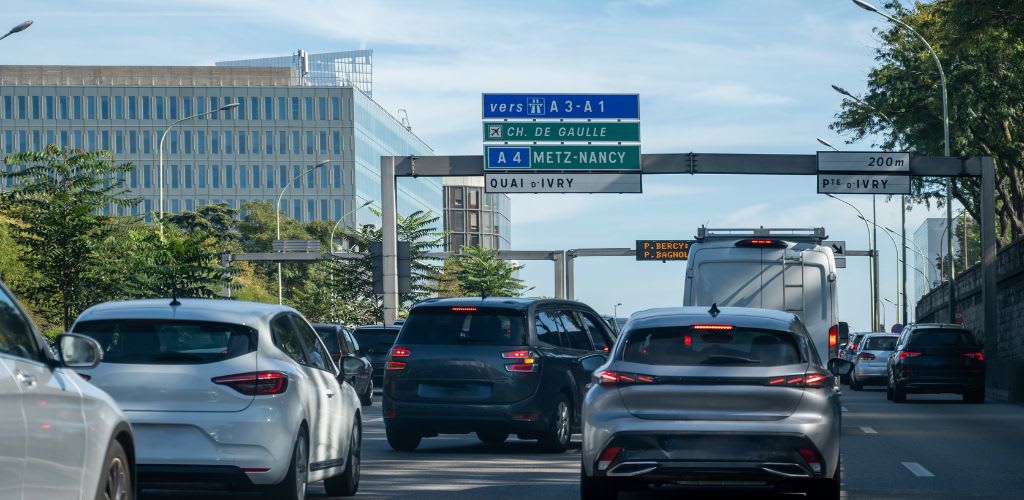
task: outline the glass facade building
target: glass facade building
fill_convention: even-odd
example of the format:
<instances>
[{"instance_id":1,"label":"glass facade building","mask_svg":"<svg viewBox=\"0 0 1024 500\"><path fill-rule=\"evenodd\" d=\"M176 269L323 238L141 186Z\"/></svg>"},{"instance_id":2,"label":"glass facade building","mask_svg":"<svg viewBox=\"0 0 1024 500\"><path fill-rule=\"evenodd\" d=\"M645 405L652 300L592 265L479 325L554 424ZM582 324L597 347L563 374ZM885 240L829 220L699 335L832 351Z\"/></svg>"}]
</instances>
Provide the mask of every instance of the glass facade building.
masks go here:
<instances>
[{"instance_id":1,"label":"glass facade building","mask_svg":"<svg viewBox=\"0 0 1024 500\"><path fill-rule=\"evenodd\" d=\"M106 207L109 215L142 215L158 212L158 148L162 133L178 120L237 102L238 108L182 122L168 131L164 146L164 212L172 213L212 203L224 203L236 209L252 199L274 203L287 185L281 209L298 220L336 220L347 213L345 225L380 222L368 209L349 214L366 199L380 200L380 155L431 155L431 149L360 90L349 86L294 86L292 70L284 68L13 66L0 66L0 151L5 156L15 152L41 150L48 144L92 150L111 150L118 161L131 161L135 168L124 180L130 196L143 199L134 208ZM400 215L422 210L441 215L443 198L440 178L401 179L397 198ZM331 162L311 172L305 171L324 160Z\"/></svg>"},{"instance_id":2,"label":"glass facade building","mask_svg":"<svg viewBox=\"0 0 1024 500\"><path fill-rule=\"evenodd\" d=\"M293 84L316 86L354 86L372 98L372 50L358 50L312 54L300 49L294 55L286 56L216 62L215 66L272 67L291 68L299 77Z\"/></svg>"},{"instance_id":3,"label":"glass facade building","mask_svg":"<svg viewBox=\"0 0 1024 500\"><path fill-rule=\"evenodd\" d=\"M480 177L449 177L444 180L445 229L447 233L445 247L445 251L458 252L461 246L465 245L502 250L510 249L511 231L511 198L506 194L484 192L484 179Z\"/></svg>"},{"instance_id":4,"label":"glass facade building","mask_svg":"<svg viewBox=\"0 0 1024 500\"><path fill-rule=\"evenodd\" d=\"M945 259L948 254L946 242L946 218L928 218L913 232L913 240L908 251L908 257L913 256L912 261L917 270L909 270L907 274L914 273L913 303L915 304L927 293L933 288L938 286L946 280L940 273L938 266L940 258ZM954 233L954 248L959 248L959 239Z\"/></svg>"}]
</instances>

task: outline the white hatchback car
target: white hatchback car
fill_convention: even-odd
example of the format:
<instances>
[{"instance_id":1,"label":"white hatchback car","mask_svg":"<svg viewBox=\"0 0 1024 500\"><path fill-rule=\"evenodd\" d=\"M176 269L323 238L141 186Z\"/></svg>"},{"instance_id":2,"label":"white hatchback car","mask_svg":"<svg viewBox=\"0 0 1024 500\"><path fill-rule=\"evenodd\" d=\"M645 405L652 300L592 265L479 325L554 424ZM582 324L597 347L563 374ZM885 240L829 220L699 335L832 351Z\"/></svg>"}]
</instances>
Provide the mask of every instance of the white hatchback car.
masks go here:
<instances>
[{"instance_id":1,"label":"white hatchback car","mask_svg":"<svg viewBox=\"0 0 1024 500\"><path fill-rule=\"evenodd\" d=\"M137 442L140 487L179 488L253 488L267 491L274 499L304 499L307 483L322 479L330 496L355 495L359 484L361 437L361 406L355 390L344 381L311 325L296 310L284 306L225 300L180 299L154 299L98 304L81 313L72 330L98 340L104 351L104 363L84 372L119 403L133 425Z\"/></svg>"},{"instance_id":2,"label":"white hatchback car","mask_svg":"<svg viewBox=\"0 0 1024 500\"><path fill-rule=\"evenodd\" d=\"M0 500L63 499L100 499L128 500L135 498L133 429L110 396L84 380L71 369L94 367L101 357L100 347L90 339L75 335L58 335L58 361L24 311L0 281Z\"/></svg>"}]
</instances>

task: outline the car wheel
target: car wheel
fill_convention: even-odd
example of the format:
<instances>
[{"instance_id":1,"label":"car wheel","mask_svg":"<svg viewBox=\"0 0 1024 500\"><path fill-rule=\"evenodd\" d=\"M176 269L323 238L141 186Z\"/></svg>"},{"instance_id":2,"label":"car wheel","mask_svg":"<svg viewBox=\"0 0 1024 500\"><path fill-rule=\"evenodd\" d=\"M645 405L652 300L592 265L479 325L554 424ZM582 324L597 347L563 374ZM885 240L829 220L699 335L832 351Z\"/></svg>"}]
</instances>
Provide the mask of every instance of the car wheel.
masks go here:
<instances>
[{"instance_id":1,"label":"car wheel","mask_svg":"<svg viewBox=\"0 0 1024 500\"><path fill-rule=\"evenodd\" d=\"M358 490L360 480L361 458L361 429L358 423L353 427L348 460L345 471L340 475L328 478L324 480L324 486L328 496L352 496L356 494Z\"/></svg>"},{"instance_id":2,"label":"car wheel","mask_svg":"<svg viewBox=\"0 0 1024 500\"><path fill-rule=\"evenodd\" d=\"M504 443L509 436L509 432L493 431L478 431L476 433L479 440L485 444L496 445Z\"/></svg>"},{"instance_id":3,"label":"car wheel","mask_svg":"<svg viewBox=\"0 0 1024 500\"><path fill-rule=\"evenodd\" d=\"M389 445L396 451L413 451L418 447L422 439L421 435L404 426L394 425L386 425L386 437Z\"/></svg>"},{"instance_id":4,"label":"car wheel","mask_svg":"<svg viewBox=\"0 0 1024 500\"><path fill-rule=\"evenodd\" d=\"M806 498L818 500L838 500L841 496L841 464L837 464L836 472L831 479L812 479L806 491Z\"/></svg>"},{"instance_id":5,"label":"car wheel","mask_svg":"<svg viewBox=\"0 0 1024 500\"><path fill-rule=\"evenodd\" d=\"M100 488L96 496L97 500L133 500L135 496L135 491L132 484L132 478L131 467L125 451L118 441L112 440L108 449L105 462L104 473L101 479Z\"/></svg>"},{"instance_id":6,"label":"car wheel","mask_svg":"<svg viewBox=\"0 0 1024 500\"><path fill-rule=\"evenodd\" d=\"M561 394L555 405L547 428L542 435L540 439L540 445L545 451L553 453L562 453L568 448L571 440L572 431L573 413L571 404L569 399L565 394Z\"/></svg>"},{"instance_id":7,"label":"car wheel","mask_svg":"<svg viewBox=\"0 0 1024 500\"><path fill-rule=\"evenodd\" d=\"M859 391L863 389L863 384L857 381L856 377L851 375L849 385L852 391Z\"/></svg>"},{"instance_id":8,"label":"car wheel","mask_svg":"<svg viewBox=\"0 0 1024 500\"><path fill-rule=\"evenodd\" d=\"M902 403L906 401L906 391L897 384L894 384L892 389L893 397L893 401L897 403Z\"/></svg>"},{"instance_id":9,"label":"car wheel","mask_svg":"<svg viewBox=\"0 0 1024 500\"><path fill-rule=\"evenodd\" d=\"M272 488L267 497L282 500L305 500L308 477L308 441L304 432L300 432L296 439L288 472L283 480Z\"/></svg>"},{"instance_id":10,"label":"car wheel","mask_svg":"<svg viewBox=\"0 0 1024 500\"><path fill-rule=\"evenodd\" d=\"M616 484L608 478L588 476L581 466L580 483L580 500L616 500L618 497L618 490Z\"/></svg>"},{"instance_id":11,"label":"car wheel","mask_svg":"<svg viewBox=\"0 0 1024 500\"><path fill-rule=\"evenodd\" d=\"M360 395L360 401L362 406L371 406L373 401L372 398L373 394L374 386L372 379L369 379L367 383L366 391Z\"/></svg>"}]
</instances>

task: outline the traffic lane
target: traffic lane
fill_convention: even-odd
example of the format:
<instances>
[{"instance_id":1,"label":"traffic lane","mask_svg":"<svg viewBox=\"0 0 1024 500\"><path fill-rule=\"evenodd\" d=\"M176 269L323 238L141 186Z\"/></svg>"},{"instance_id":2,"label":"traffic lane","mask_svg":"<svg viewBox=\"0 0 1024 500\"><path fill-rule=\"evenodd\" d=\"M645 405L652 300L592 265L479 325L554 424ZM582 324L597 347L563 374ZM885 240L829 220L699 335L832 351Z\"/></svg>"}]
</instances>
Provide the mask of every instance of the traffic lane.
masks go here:
<instances>
[{"instance_id":1,"label":"traffic lane","mask_svg":"<svg viewBox=\"0 0 1024 500\"><path fill-rule=\"evenodd\" d=\"M1024 407L1006 403L964 404L959 395L909 395L907 403L897 404L886 400L884 387L868 386L865 391L855 392L844 387L842 399L845 408L843 426L844 481L851 497L888 498L997 498L1020 497L1024 484L1019 468L1020 449L1024 449Z\"/></svg>"}]
</instances>

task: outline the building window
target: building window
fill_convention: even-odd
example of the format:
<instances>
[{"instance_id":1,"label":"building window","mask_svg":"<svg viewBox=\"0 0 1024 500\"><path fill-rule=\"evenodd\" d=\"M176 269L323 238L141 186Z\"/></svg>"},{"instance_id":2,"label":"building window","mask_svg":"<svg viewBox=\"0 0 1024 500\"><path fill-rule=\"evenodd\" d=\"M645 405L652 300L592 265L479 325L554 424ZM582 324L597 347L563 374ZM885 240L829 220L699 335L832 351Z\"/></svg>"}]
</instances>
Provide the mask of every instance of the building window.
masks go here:
<instances>
[{"instance_id":1,"label":"building window","mask_svg":"<svg viewBox=\"0 0 1024 500\"><path fill-rule=\"evenodd\" d=\"M319 152L325 155L328 151L328 147L327 132L322 130L319 134Z\"/></svg>"},{"instance_id":2,"label":"building window","mask_svg":"<svg viewBox=\"0 0 1024 500\"><path fill-rule=\"evenodd\" d=\"M69 142L68 135L68 131L66 130L61 130L60 133L60 146L63 147L70 147L71 145Z\"/></svg>"},{"instance_id":3,"label":"building window","mask_svg":"<svg viewBox=\"0 0 1024 500\"><path fill-rule=\"evenodd\" d=\"M9 95L3 97L4 107L3 107L5 119L14 119L13 101L13 97Z\"/></svg>"},{"instance_id":4,"label":"building window","mask_svg":"<svg viewBox=\"0 0 1024 500\"><path fill-rule=\"evenodd\" d=\"M177 96L168 96L168 104L169 118L172 120L177 120L179 116L178 111L178 100Z\"/></svg>"},{"instance_id":5,"label":"building window","mask_svg":"<svg viewBox=\"0 0 1024 500\"><path fill-rule=\"evenodd\" d=\"M277 118L283 120L287 119L287 112L286 97L277 97Z\"/></svg>"},{"instance_id":6,"label":"building window","mask_svg":"<svg viewBox=\"0 0 1024 500\"><path fill-rule=\"evenodd\" d=\"M298 97L291 97L291 120L300 120L300 101Z\"/></svg>"},{"instance_id":7,"label":"building window","mask_svg":"<svg viewBox=\"0 0 1024 500\"><path fill-rule=\"evenodd\" d=\"M246 142L247 137L245 132L238 132L238 150L239 154L247 154L247 140Z\"/></svg>"},{"instance_id":8,"label":"building window","mask_svg":"<svg viewBox=\"0 0 1024 500\"><path fill-rule=\"evenodd\" d=\"M147 154L151 153L151 134L149 130L143 130L143 154Z\"/></svg>"},{"instance_id":9,"label":"building window","mask_svg":"<svg viewBox=\"0 0 1024 500\"><path fill-rule=\"evenodd\" d=\"M251 97L250 101L251 105L251 109L250 111L252 120L260 120L260 99L257 97Z\"/></svg>"},{"instance_id":10,"label":"building window","mask_svg":"<svg viewBox=\"0 0 1024 500\"><path fill-rule=\"evenodd\" d=\"M266 131L264 141L266 150L266 154L273 154L273 133L270 131Z\"/></svg>"},{"instance_id":11,"label":"building window","mask_svg":"<svg viewBox=\"0 0 1024 500\"><path fill-rule=\"evenodd\" d=\"M225 165L225 173L224 177L225 183L225 188L234 188L235 173L234 169L232 165Z\"/></svg>"},{"instance_id":12,"label":"building window","mask_svg":"<svg viewBox=\"0 0 1024 500\"><path fill-rule=\"evenodd\" d=\"M216 131L212 131L210 135L211 135L211 153L217 154L220 153L220 133Z\"/></svg>"},{"instance_id":13,"label":"building window","mask_svg":"<svg viewBox=\"0 0 1024 500\"><path fill-rule=\"evenodd\" d=\"M307 165L306 170L307 168L306 175L306 183L308 188L315 188L315 176L316 172L312 167L314 165Z\"/></svg>"},{"instance_id":14,"label":"building window","mask_svg":"<svg viewBox=\"0 0 1024 500\"><path fill-rule=\"evenodd\" d=\"M100 146L102 150L109 151L111 150L110 137L110 132L107 130L102 130L100 135L101 139Z\"/></svg>"},{"instance_id":15,"label":"building window","mask_svg":"<svg viewBox=\"0 0 1024 500\"><path fill-rule=\"evenodd\" d=\"M451 232L452 231L462 232L465 231L465 211L459 210L449 210L448 213L448 218Z\"/></svg>"},{"instance_id":16,"label":"building window","mask_svg":"<svg viewBox=\"0 0 1024 500\"><path fill-rule=\"evenodd\" d=\"M206 154L206 136L205 131L199 130L201 131L197 131L197 136L196 140L197 144L197 149L199 154Z\"/></svg>"},{"instance_id":17,"label":"building window","mask_svg":"<svg viewBox=\"0 0 1024 500\"><path fill-rule=\"evenodd\" d=\"M68 119L68 100L67 96L60 96L58 99L58 115L60 119Z\"/></svg>"},{"instance_id":18,"label":"building window","mask_svg":"<svg viewBox=\"0 0 1024 500\"><path fill-rule=\"evenodd\" d=\"M180 177L179 173L178 166L173 164L170 166L171 188L175 189L179 188L180 184Z\"/></svg>"},{"instance_id":19,"label":"building window","mask_svg":"<svg viewBox=\"0 0 1024 500\"><path fill-rule=\"evenodd\" d=\"M239 165L238 169L239 179L239 188L248 188L248 179L249 181L248 172L248 168L244 165Z\"/></svg>"},{"instance_id":20,"label":"building window","mask_svg":"<svg viewBox=\"0 0 1024 500\"><path fill-rule=\"evenodd\" d=\"M183 131L184 145L184 153L193 153L192 133L191 129Z\"/></svg>"},{"instance_id":21,"label":"building window","mask_svg":"<svg viewBox=\"0 0 1024 500\"><path fill-rule=\"evenodd\" d=\"M333 165L333 175L334 173L333 184L334 188L341 188L342 182L342 171L340 165Z\"/></svg>"},{"instance_id":22,"label":"building window","mask_svg":"<svg viewBox=\"0 0 1024 500\"><path fill-rule=\"evenodd\" d=\"M128 96L128 118L132 120L137 119L137 96Z\"/></svg>"},{"instance_id":23,"label":"building window","mask_svg":"<svg viewBox=\"0 0 1024 500\"><path fill-rule=\"evenodd\" d=\"M89 151L97 151L97 139L95 130L87 130L87 147Z\"/></svg>"},{"instance_id":24,"label":"building window","mask_svg":"<svg viewBox=\"0 0 1024 500\"><path fill-rule=\"evenodd\" d=\"M187 96L182 96L181 98L182 104L182 108L183 116L188 117L192 115L192 101L191 97Z\"/></svg>"},{"instance_id":25,"label":"building window","mask_svg":"<svg viewBox=\"0 0 1024 500\"><path fill-rule=\"evenodd\" d=\"M252 150L254 154L259 154L260 150L261 152L260 136L258 131L252 131L251 134Z\"/></svg>"},{"instance_id":26,"label":"building window","mask_svg":"<svg viewBox=\"0 0 1024 500\"><path fill-rule=\"evenodd\" d=\"M466 211L467 217L467 227L468 231L475 232L479 231L479 212L475 211Z\"/></svg>"},{"instance_id":27,"label":"building window","mask_svg":"<svg viewBox=\"0 0 1024 500\"><path fill-rule=\"evenodd\" d=\"M317 102L318 120L328 120L327 109L327 97L317 97Z\"/></svg>"},{"instance_id":28,"label":"building window","mask_svg":"<svg viewBox=\"0 0 1024 500\"><path fill-rule=\"evenodd\" d=\"M170 151L173 155L178 153L178 131L173 129L170 133Z\"/></svg>"},{"instance_id":29,"label":"building window","mask_svg":"<svg viewBox=\"0 0 1024 500\"><path fill-rule=\"evenodd\" d=\"M83 138L81 130L75 130L73 133L74 143L73 147L80 149L83 147Z\"/></svg>"},{"instance_id":30,"label":"building window","mask_svg":"<svg viewBox=\"0 0 1024 500\"><path fill-rule=\"evenodd\" d=\"M197 183L199 188L207 188L207 167L204 165L199 165L197 172Z\"/></svg>"},{"instance_id":31,"label":"building window","mask_svg":"<svg viewBox=\"0 0 1024 500\"><path fill-rule=\"evenodd\" d=\"M149 96L140 96L140 100L142 101L142 120L151 120L151 102Z\"/></svg>"},{"instance_id":32,"label":"building window","mask_svg":"<svg viewBox=\"0 0 1024 500\"><path fill-rule=\"evenodd\" d=\"M233 154L234 150L233 146L234 144L234 134L229 131L224 131L224 154Z\"/></svg>"},{"instance_id":33,"label":"building window","mask_svg":"<svg viewBox=\"0 0 1024 500\"><path fill-rule=\"evenodd\" d=\"M314 119L313 106L313 99L310 95L304 98L305 110L305 119L311 121Z\"/></svg>"},{"instance_id":34,"label":"building window","mask_svg":"<svg viewBox=\"0 0 1024 500\"><path fill-rule=\"evenodd\" d=\"M342 211L342 205L340 199L333 199L333 219L340 219L343 214Z\"/></svg>"},{"instance_id":35,"label":"building window","mask_svg":"<svg viewBox=\"0 0 1024 500\"><path fill-rule=\"evenodd\" d=\"M124 119L124 96L114 96L114 118L118 120Z\"/></svg>"},{"instance_id":36,"label":"building window","mask_svg":"<svg viewBox=\"0 0 1024 500\"><path fill-rule=\"evenodd\" d=\"M332 114L332 120L341 120L341 106L339 97L336 96L331 98Z\"/></svg>"},{"instance_id":37,"label":"building window","mask_svg":"<svg viewBox=\"0 0 1024 500\"><path fill-rule=\"evenodd\" d=\"M134 130L130 130L128 134L129 140L129 146L128 150L130 154L134 154L138 153L138 132Z\"/></svg>"},{"instance_id":38,"label":"building window","mask_svg":"<svg viewBox=\"0 0 1024 500\"><path fill-rule=\"evenodd\" d=\"M287 133L284 131L279 131L278 149L279 153L284 154L288 153L288 148Z\"/></svg>"},{"instance_id":39,"label":"building window","mask_svg":"<svg viewBox=\"0 0 1024 500\"><path fill-rule=\"evenodd\" d=\"M479 201L480 195L480 190L477 188L467 188L468 201L467 206L471 209L479 209L480 207Z\"/></svg>"},{"instance_id":40,"label":"building window","mask_svg":"<svg viewBox=\"0 0 1024 500\"><path fill-rule=\"evenodd\" d=\"M313 220L316 218L315 207L315 200L311 199L308 199L306 205L306 215L305 220Z\"/></svg>"},{"instance_id":41,"label":"building window","mask_svg":"<svg viewBox=\"0 0 1024 500\"><path fill-rule=\"evenodd\" d=\"M259 165L252 165L252 187L257 189L261 188L261 171Z\"/></svg>"},{"instance_id":42,"label":"building window","mask_svg":"<svg viewBox=\"0 0 1024 500\"><path fill-rule=\"evenodd\" d=\"M115 130L114 141L115 153L120 154L124 153L124 138L122 130Z\"/></svg>"},{"instance_id":43,"label":"building window","mask_svg":"<svg viewBox=\"0 0 1024 500\"><path fill-rule=\"evenodd\" d=\"M341 135L339 131L333 131L332 134L333 152L336 156L341 154Z\"/></svg>"},{"instance_id":44,"label":"building window","mask_svg":"<svg viewBox=\"0 0 1024 500\"><path fill-rule=\"evenodd\" d=\"M180 201L177 199L172 199L171 202L171 213L175 213L180 211Z\"/></svg>"},{"instance_id":45,"label":"building window","mask_svg":"<svg viewBox=\"0 0 1024 500\"><path fill-rule=\"evenodd\" d=\"M300 132L296 130L297 131L292 131L292 141L290 153L296 153L296 154L301 152L301 136Z\"/></svg>"},{"instance_id":46,"label":"building window","mask_svg":"<svg viewBox=\"0 0 1024 500\"><path fill-rule=\"evenodd\" d=\"M194 204L194 200L190 199L186 199L185 202L185 209L188 211L192 211L195 209Z\"/></svg>"},{"instance_id":47,"label":"building window","mask_svg":"<svg viewBox=\"0 0 1024 500\"><path fill-rule=\"evenodd\" d=\"M219 102L219 98L216 96L209 96L210 105L209 110L214 111L220 107ZM216 112L209 115L209 119L214 120L219 119Z\"/></svg>"},{"instance_id":48,"label":"building window","mask_svg":"<svg viewBox=\"0 0 1024 500\"><path fill-rule=\"evenodd\" d=\"M321 187L326 187L330 186L329 178L330 170L325 166L320 168L320 177L321 175L320 184ZM326 211L323 212L326 213Z\"/></svg>"},{"instance_id":49,"label":"building window","mask_svg":"<svg viewBox=\"0 0 1024 500\"><path fill-rule=\"evenodd\" d=\"M95 96L87 96L86 100L87 118L92 120L96 118L96 101Z\"/></svg>"},{"instance_id":50,"label":"building window","mask_svg":"<svg viewBox=\"0 0 1024 500\"><path fill-rule=\"evenodd\" d=\"M41 105L40 96L32 96L31 100L32 104L32 118L37 120L40 119L41 113Z\"/></svg>"},{"instance_id":51,"label":"building window","mask_svg":"<svg viewBox=\"0 0 1024 500\"><path fill-rule=\"evenodd\" d=\"M460 186L450 186L449 189L449 194L451 203L451 207L456 208L465 208L464 192L464 188Z\"/></svg>"},{"instance_id":52,"label":"building window","mask_svg":"<svg viewBox=\"0 0 1024 500\"><path fill-rule=\"evenodd\" d=\"M55 114L54 109L54 98L51 94L45 97L45 115L46 119L54 119Z\"/></svg>"},{"instance_id":53,"label":"building window","mask_svg":"<svg viewBox=\"0 0 1024 500\"><path fill-rule=\"evenodd\" d=\"M188 189L193 187L193 169L191 165L184 165L184 187Z\"/></svg>"},{"instance_id":54,"label":"building window","mask_svg":"<svg viewBox=\"0 0 1024 500\"><path fill-rule=\"evenodd\" d=\"M11 130L6 130L4 133L4 149L5 153L10 154L14 152L14 132ZM12 182L12 178L8 178L8 186Z\"/></svg>"},{"instance_id":55,"label":"building window","mask_svg":"<svg viewBox=\"0 0 1024 500\"><path fill-rule=\"evenodd\" d=\"M302 221L302 207L301 200L295 199L293 202L293 208L294 212L292 215L293 218L298 221Z\"/></svg>"},{"instance_id":56,"label":"building window","mask_svg":"<svg viewBox=\"0 0 1024 500\"><path fill-rule=\"evenodd\" d=\"M282 188L286 187L288 184L288 174L286 165L281 165L279 168L279 179L278 186Z\"/></svg>"},{"instance_id":57,"label":"building window","mask_svg":"<svg viewBox=\"0 0 1024 500\"><path fill-rule=\"evenodd\" d=\"M195 98L196 106L196 115L203 115L206 111L206 99L201 96ZM199 116L198 119L205 119L205 116Z\"/></svg>"},{"instance_id":58,"label":"building window","mask_svg":"<svg viewBox=\"0 0 1024 500\"><path fill-rule=\"evenodd\" d=\"M306 154L311 155L314 153L314 138L313 131L308 131L308 129L305 133L306 146L305 149Z\"/></svg>"},{"instance_id":59,"label":"building window","mask_svg":"<svg viewBox=\"0 0 1024 500\"><path fill-rule=\"evenodd\" d=\"M108 120L110 119L110 107L109 96L100 96L100 113L101 119Z\"/></svg>"},{"instance_id":60,"label":"building window","mask_svg":"<svg viewBox=\"0 0 1024 500\"><path fill-rule=\"evenodd\" d=\"M274 120L273 107L273 101L272 97L264 97L263 109L266 120Z\"/></svg>"},{"instance_id":61,"label":"building window","mask_svg":"<svg viewBox=\"0 0 1024 500\"><path fill-rule=\"evenodd\" d=\"M301 167L298 165L293 165L293 185L292 187L296 188L300 188L302 180L301 173Z\"/></svg>"},{"instance_id":62,"label":"building window","mask_svg":"<svg viewBox=\"0 0 1024 500\"><path fill-rule=\"evenodd\" d=\"M129 174L129 187L133 189L138 188L138 175L137 168L133 168Z\"/></svg>"},{"instance_id":63,"label":"building window","mask_svg":"<svg viewBox=\"0 0 1024 500\"><path fill-rule=\"evenodd\" d=\"M152 187L152 166L147 164L143 166L143 188L147 189ZM149 211L149 209L146 210Z\"/></svg>"},{"instance_id":64,"label":"building window","mask_svg":"<svg viewBox=\"0 0 1024 500\"><path fill-rule=\"evenodd\" d=\"M212 181L212 187L215 189L220 188L221 182L221 173L219 165L211 165Z\"/></svg>"},{"instance_id":65,"label":"building window","mask_svg":"<svg viewBox=\"0 0 1024 500\"><path fill-rule=\"evenodd\" d=\"M79 120L82 119L82 100L81 96L73 96L72 103L73 119Z\"/></svg>"},{"instance_id":66,"label":"building window","mask_svg":"<svg viewBox=\"0 0 1024 500\"><path fill-rule=\"evenodd\" d=\"M266 169L266 188L274 188L274 167L271 165L269 165L265 167Z\"/></svg>"}]
</instances>

